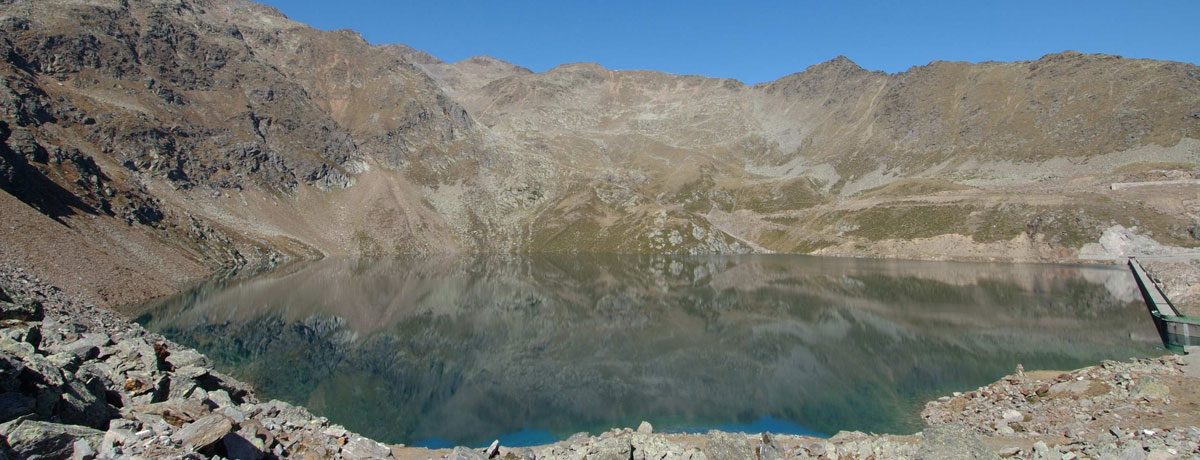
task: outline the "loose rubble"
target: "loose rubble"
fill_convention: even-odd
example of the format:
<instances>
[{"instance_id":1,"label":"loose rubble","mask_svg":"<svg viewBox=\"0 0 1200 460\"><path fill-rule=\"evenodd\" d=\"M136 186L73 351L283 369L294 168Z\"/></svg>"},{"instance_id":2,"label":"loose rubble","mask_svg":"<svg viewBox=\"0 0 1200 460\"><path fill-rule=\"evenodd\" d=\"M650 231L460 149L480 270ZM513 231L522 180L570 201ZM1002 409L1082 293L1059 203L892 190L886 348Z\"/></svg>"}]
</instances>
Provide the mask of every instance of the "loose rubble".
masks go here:
<instances>
[{"instance_id":1,"label":"loose rubble","mask_svg":"<svg viewBox=\"0 0 1200 460\"><path fill-rule=\"evenodd\" d=\"M198 458L219 457L239 459L310 458L376 459L392 457L389 447L350 432L302 408L278 401L259 402L250 386L214 369L210 361L194 350L180 346L116 316L113 312L75 301L69 295L17 270L0 267L0 423L0 458Z\"/></svg>"},{"instance_id":2,"label":"loose rubble","mask_svg":"<svg viewBox=\"0 0 1200 460\"><path fill-rule=\"evenodd\" d=\"M928 403L922 413L923 420L930 426L958 424L997 443L1006 444L1003 454L1022 458L1137 458L1187 458L1200 456L1200 416L1196 409L1200 400L1200 352L1185 356L1169 356L1125 362L1105 361L1100 365L1063 373L1047 373L1038 378L1020 371L980 389Z\"/></svg>"}]
</instances>

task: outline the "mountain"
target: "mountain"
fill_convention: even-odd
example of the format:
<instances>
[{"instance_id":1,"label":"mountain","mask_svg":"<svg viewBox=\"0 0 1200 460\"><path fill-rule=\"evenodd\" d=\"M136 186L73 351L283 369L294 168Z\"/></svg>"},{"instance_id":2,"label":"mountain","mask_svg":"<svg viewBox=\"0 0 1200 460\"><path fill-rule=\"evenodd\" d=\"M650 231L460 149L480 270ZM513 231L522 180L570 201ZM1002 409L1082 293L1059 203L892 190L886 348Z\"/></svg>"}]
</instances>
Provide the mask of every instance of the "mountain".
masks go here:
<instances>
[{"instance_id":1,"label":"mountain","mask_svg":"<svg viewBox=\"0 0 1200 460\"><path fill-rule=\"evenodd\" d=\"M486 56L449 63L403 45L373 46L351 31L319 31L293 21L271 8L241 0L17 0L0 4L0 89L0 210L0 258L111 305L162 295L215 270L337 254L379 255L401 252L795 252L867 256L1067 261L1086 256L1105 230L1121 224L1169 246L1200 246L1196 186L1111 187L1114 182L1195 180L1200 166L1200 68L1188 64L1066 52L1027 62L985 63L936 62L895 74L867 71L843 56L769 83L749 86L735 80L608 69L589 63L567 64L539 73Z\"/></svg>"}]
</instances>

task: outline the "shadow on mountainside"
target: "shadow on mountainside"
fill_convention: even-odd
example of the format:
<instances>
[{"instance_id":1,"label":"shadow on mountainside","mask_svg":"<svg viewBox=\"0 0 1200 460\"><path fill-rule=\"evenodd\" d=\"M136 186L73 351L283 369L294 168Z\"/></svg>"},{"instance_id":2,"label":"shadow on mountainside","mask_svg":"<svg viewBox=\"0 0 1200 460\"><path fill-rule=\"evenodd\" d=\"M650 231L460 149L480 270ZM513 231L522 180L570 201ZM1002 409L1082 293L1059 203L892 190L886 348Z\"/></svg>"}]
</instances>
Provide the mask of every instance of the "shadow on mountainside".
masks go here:
<instances>
[{"instance_id":1,"label":"shadow on mountainside","mask_svg":"<svg viewBox=\"0 0 1200 460\"><path fill-rule=\"evenodd\" d=\"M30 164L25 155L14 151L8 144L11 132L6 123L0 120L0 188L37 210L65 226L70 226L61 218L82 212L88 214L95 215L99 213L97 209L83 201L77 196L44 175L42 171ZM41 152L41 147L35 144L33 148ZM38 151L30 152L36 156Z\"/></svg>"}]
</instances>

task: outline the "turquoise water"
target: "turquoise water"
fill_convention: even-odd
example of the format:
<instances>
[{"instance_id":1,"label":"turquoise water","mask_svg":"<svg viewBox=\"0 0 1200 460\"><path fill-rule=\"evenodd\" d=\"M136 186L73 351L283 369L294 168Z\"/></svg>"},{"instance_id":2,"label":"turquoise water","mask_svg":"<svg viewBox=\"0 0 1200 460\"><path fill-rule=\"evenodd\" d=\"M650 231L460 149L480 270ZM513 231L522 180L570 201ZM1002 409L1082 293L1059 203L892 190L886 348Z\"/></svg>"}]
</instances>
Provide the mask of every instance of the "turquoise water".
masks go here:
<instances>
[{"instance_id":1,"label":"turquoise water","mask_svg":"<svg viewBox=\"0 0 1200 460\"><path fill-rule=\"evenodd\" d=\"M511 446L541 444L582 432L596 433L649 420L658 431L745 431L828 435L841 430L904 433L920 430L919 412L925 401L950 392L974 389L1011 372L1019 362L1027 369L1066 369L1164 352L1130 276L1121 266L1101 267L856 260L783 255L690 257L594 255L408 258L374 260L327 260L238 280L214 281L146 308L138 320L148 328L206 353L223 369L254 384L262 396L301 404L345 427L383 441L430 446L483 445L496 438Z\"/></svg>"}]
</instances>

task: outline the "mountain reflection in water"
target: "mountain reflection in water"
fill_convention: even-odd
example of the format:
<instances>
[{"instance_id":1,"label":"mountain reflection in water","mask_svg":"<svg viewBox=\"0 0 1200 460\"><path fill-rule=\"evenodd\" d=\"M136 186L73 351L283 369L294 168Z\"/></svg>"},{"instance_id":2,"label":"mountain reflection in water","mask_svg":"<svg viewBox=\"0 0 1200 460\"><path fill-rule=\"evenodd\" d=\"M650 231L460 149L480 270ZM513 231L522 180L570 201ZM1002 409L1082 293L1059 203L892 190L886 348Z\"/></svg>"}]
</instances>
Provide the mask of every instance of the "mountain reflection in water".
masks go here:
<instances>
[{"instance_id":1,"label":"mountain reflection in water","mask_svg":"<svg viewBox=\"0 0 1200 460\"><path fill-rule=\"evenodd\" d=\"M750 429L831 434L838 431L912 432L920 429L919 411L926 400L951 392L976 388L1012 371L1019 362L1027 369L1069 369L1114 359L1162 353L1157 336L1128 273L1120 267L948 263L839 259L798 256L710 256L537 255L407 258L370 261L326 260L238 281L215 281L150 307L138 318L146 327L207 354L223 369L255 384L261 396L300 404L352 430L386 442L478 444L506 434L510 446L649 421L661 430Z\"/></svg>"}]
</instances>

